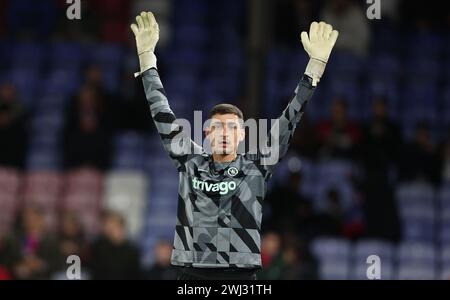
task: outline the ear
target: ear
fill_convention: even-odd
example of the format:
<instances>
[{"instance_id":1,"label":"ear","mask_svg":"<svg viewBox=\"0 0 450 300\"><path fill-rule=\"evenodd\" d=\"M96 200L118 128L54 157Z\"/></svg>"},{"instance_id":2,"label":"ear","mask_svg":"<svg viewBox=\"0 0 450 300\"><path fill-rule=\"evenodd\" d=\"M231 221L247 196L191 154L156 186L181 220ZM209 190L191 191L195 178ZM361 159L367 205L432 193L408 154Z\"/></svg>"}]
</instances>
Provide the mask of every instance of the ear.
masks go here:
<instances>
[{"instance_id":1,"label":"ear","mask_svg":"<svg viewBox=\"0 0 450 300\"><path fill-rule=\"evenodd\" d=\"M205 138L209 138L209 136L211 132L211 131L210 127L208 127L204 129Z\"/></svg>"}]
</instances>

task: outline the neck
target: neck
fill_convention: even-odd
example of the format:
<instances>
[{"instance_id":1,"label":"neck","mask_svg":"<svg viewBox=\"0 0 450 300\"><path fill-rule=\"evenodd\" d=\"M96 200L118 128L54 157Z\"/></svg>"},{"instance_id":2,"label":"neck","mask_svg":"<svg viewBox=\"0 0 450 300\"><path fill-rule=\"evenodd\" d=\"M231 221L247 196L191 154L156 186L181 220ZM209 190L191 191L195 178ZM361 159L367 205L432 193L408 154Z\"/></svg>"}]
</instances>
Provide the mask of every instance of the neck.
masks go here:
<instances>
[{"instance_id":1,"label":"neck","mask_svg":"<svg viewBox=\"0 0 450 300\"><path fill-rule=\"evenodd\" d=\"M237 156L237 154L236 153L224 154L217 154L213 153L212 156L214 161L217 162L230 162L234 160Z\"/></svg>"}]
</instances>

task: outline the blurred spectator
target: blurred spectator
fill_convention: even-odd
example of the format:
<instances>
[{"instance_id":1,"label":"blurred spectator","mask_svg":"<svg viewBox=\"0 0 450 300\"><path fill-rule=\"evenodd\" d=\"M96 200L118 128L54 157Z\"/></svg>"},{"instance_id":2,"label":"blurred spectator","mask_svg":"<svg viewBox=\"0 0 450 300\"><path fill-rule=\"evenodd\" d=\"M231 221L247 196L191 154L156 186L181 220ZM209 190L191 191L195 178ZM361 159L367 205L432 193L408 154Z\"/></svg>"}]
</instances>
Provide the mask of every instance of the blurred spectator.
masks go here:
<instances>
[{"instance_id":1,"label":"blurred spectator","mask_svg":"<svg viewBox=\"0 0 450 300\"><path fill-rule=\"evenodd\" d=\"M0 165L5 166L21 168L24 166L27 140L26 129L26 115L23 107L18 100L16 89L12 84L7 83L0 85Z\"/></svg>"},{"instance_id":2,"label":"blurred spectator","mask_svg":"<svg viewBox=\"0 0 450 300\"><path fill-rule=\"evenodd\" d=\"M354 155L355 145L361 140L361 134L359 126L354 122L349 120L347 116L347 104L344 98L339 97L332 103L331 114L331 120L322 121L318 126L317 129L320 145L321 143L319 155L323 158L350 158Z\"/></svg>"},{"instance_id":3,"label":"blurred spectator","mask_svg":"<svg viewBox=\"0 0 450 300\"><path fill-rule=\"evenodd\" d=\"M61 254L62 252L63 257L67 257L71 255L76 255L80 257L82 261L86 261L85 259L88 253L88 247L83 230L82 225L78 217L75 213L67 212L63 214L61 221L60 230L58 237L58 241Z\"/></svg>"},{"instance_id":4,"label":"blurred spectator","mask_svg":"<svg viewBox=\"0 0 450 300\"><path fill-rule=\"evenodd\" d=\"M124 221L123 217L119 214L114 212L107 212L103 219L103 224L102 233L98 239L94 242L91 248L91 257L90 268L92 275L92 279L96 280L100 279L107 280L117 280L138 279L141 277L140 264L140 254L137 248L127 239Z\"/></svg>"},{"instance_id":5,"label":"blurred spectator","mask_svg":"<svg viewBox=\"0 0 450 300\"><path fill-rule=\"evenodd\" d=\"M279 235L275 232L271 231L263 235L261 245L261 254L262 264L263 268L258 272L257 278L261 280L269 280L280 279L281 277L284 264L281 252L281 239Z\"/></svg>"},{"instance_id":6,"label":"blurred spectator","mask_svg":"<svg viewBox=\"0 0 450 300\"><path fill-rule=\"evenodd\" d=\"M281 236L277 233L272 231L263 235L261 247L261 254L263 267L258 273L258 279L263 280L275 280L279 279L292 280L306 280L317 279L317 264L315 260L308 250L308 244L301 241L294 235L286 235L284 246L282 244Z\"/></svg>"},{"instance_id":7,"label":"blurred spectator","mask_svg":"<svg viewBox=\"0 0 450 300\"><path fill-rule=\"evenodd\" d=\"M318 267L316 261L309 251L307 245L299 240L295 236L286 241L286 244L283 250L282 257L283 257L284 265L283 271L280 279L287 280L313 280L318 278Z\"/></svg>"},{"instance_id":8,"label":"blurred spectator","mask_svg":"<svg viewBox=\"0 0 450 300\"><path fill-rule=\"evenodd\" d=\"M275 186L267 196L267 203L269 203L272 210L272 215L270 223L270 227L282 231L294 231L296 224L295 224L297 208L304 202L311 202L300 190L302 177L301 173L297 172L291 172L287 181L282 185Z\"/></svg>"},{"instance_id":9,"label":"blurred spectator","mask_svg":"<svg viewBox=\"0 0 450 300\"><path fill-rule=\"evenodd\" d=\"M292 150L296 151L299 156L312 159L316 159L319 146L318 140L314 126L311 122L307 114L304 114L302 120L299 124L293 136L291 144Z\"/></svg>"},{"instance_id":10,"label":"blurred spectator","mask_svg":"<svg viewBox=\"0 0 450 300\"><path fill-rule=\"evenodd\" d=\"M361 152L362 164L365 174L362 184L365 200L363 205L365 214L367 236L376 237L397 241L400 236L400 225L396 206L393 195L393 190L390 180L390 171L396 164L400 155L401 145L401 137L399 129L396 123L389 119L387 106L385 98L377 97L372 104L372 117L365 128L361 148ZM383 218L379 217L383 214Z\"/></svg>"},{"instance_id":11,"label":"blurred spectator","mask_svg":"<svg viewBox=\"0 0 450 300\"><path fill-rule=\"evenodd\" d=\"M111 132L107 126L104 106L97 89L90 85L84 85L81 90L73 107L69 109L69 114L66 128L64 136L65 138L65 164L66 168L76 168L84 166L94 167L103 170L109 167L111 152Z\"/></svg>"},{"instance_id":12,"label":"blurred spectator","mask_svg":"<svg viewBox=\"0 0 450 300\"><path fill-rule=\"evenodd\" d=\"M312 203L311 201L300 201L295 208L295 215L293 220L296 226L296 231L302 239L308 241L315 237L316 233L316 221Z\"/></svg>"},{"instance_id":13,"label":"blurred spectator","mask_svg":"<svg viewBox=\"0 0 450 300\"><path fill-rule=\"evenodd\" d=\"M402 152L402 156L400 159L401 168L400 169L400 180L404 181L419 180L423 180L435 184L439 182L439 163L436 146L433 142L428 124L424 123L419 123L416 129L415 136L413 141L405 145Z\"/></svg>"},{"instance_id":14,"label":"blurred spectator","mask_svg":"<svg viewBox=\"0 0 450 300\"><path fill-rule=\"evenodd\" d=\"M151 280L176 280L176 271L172 265L171 267L171 256L173 247L171 243L165 240L161 240L156 244L155 249L155 259L156 261L146 273L144 278Z\"/></svg>"},{"instance_id":15,"label":"blurred spectator","mask_svg":"<svg viewBox=\"0 0 450 300\"><path fill-rule=\"evenodd\" d=\"M104 76L103 71L101 66L96 64L92 64L87 66L84 72L85 77L84 84L85 86L89 86L95 89L98 99L101 104L102 108L102 125L105 129L109 130L113 130L120 126L120 123L123 117L123 111L121 107L117 107L118 97L107 91L105 87L104 80Z\"/></svg>"},{"instance_id":16,"label":"blurred spectator","mask_svg":"<svg viewBox=\"0 0 450 300\"><path fill-rule=\"evenodd\" d=\"M20 250L17 243L15 243L14 237L10 234L0 232L0 280L5 280L13 278L13 268L16 263L20 260Z\"/></svg>"},{"instance_id":17,"label":"blurred spectator","mask_svg":"<svg viewBox=\"0 0 450 300\"><path fill-rule=\"evenodd\" d=\"M316 218L316 234L319 236L342 236L344 231L345 213L343 210L341 200L341 196L337 189L332 188L327 191L326 205L323 211L319 212Z\"/></svg>"},{"instance_id":18,"label":"blurred spectator","mask_svg":"<svg viewBox=\"0 0 450 300\"><path fill-rule=\"evenodd\" d=\"M23 210L21 217L21 228L19 228L18 234L11 241L11 248L19 250L13 268L14 277L18 279L49 279L52 273L57 270L63 261L58 250L56 239L48 230L42 213L38 207L28 207Z\"/></svg>"},{"instance_id":19,"label":"blurred spectator","mask_svg":"<svg viewBox=\"0 0 450 300\"><path fill-rule=\"evenodd\" d=\"M397 162L401 145L401 136L399 128L397 124L389 118L386 100L382 97L378 97L374 99L372 106L372 117L364 129L363 138L361 142L361 153L362 161L366 174L367 180L384 184L388 184L387 181L389 177L389 168Z\"/></svg>"},{"instance_id":20,"label":"blurred spectator","mask_svg":"<svg viewBox=\"0 0 450 300\"><path fill-rule=\"evenodd\" d=\"M367 18L361 8L355 0L334 0L328 2L324 8L321 15L321 20L333 25L333 28L339 31L339 38L336 43L336 50L346 50L351 51L355 54L363 56L367 54L371 37Z\"/></svg>"},{"instance_id":21,"label":"blurred spectator","mask_svg":"<svg viewBox=\"0 0 450 300\"><path fill-rule=\"evenodd\" d=\"M83 267L88 260L89 250L82 227L77 215L72 212L64 212L60 221L60 226L57 239L59 250L63 262L59 267L52 275L50 279L53 280L67 280L67 270L68 266L66 261L69 256L75 255L79 257L81 262L80 279L85 280L90 279L89 274Z\"/></svg>"}]
</instances>

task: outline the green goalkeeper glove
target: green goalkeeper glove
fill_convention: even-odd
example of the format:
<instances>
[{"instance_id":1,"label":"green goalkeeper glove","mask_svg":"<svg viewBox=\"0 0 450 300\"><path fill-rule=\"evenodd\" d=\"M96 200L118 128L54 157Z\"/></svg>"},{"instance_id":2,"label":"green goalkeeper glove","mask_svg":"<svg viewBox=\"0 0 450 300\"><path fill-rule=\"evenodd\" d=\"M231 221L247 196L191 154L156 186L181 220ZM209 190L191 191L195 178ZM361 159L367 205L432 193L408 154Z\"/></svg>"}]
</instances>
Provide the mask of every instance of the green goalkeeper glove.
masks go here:
<instances>
[{"instance_id":1,"label":"green goalkeeper glove","mask_svg":"<svg viewBox=\"0 0 450 300\"><path fill-rule=\"evenodd\" d=\"M134 75L139 75L145 71L151 68L156 68L156 64L157 60L154 52L156 45L159 39L159 27L152 12L143 12L136 17L136 21L137 25L133 23L131 26L131 29L135 35L137 50L139 58L140 66L140 71Z\"/></svg>"},{"instance_id":2,"label":"green goalkeeper glove","mask_svg":"<svg viewBox=\"0 0 450 300\"><path fill-rule=\"evenodd\" d=\"M310 58L309 62L306 68L305 74L309 76L313 79L313 86L316 86L322 76L332 50L335 44L339 34L337 30L333 30L332 26L323 22L318 23L316 22L312 22L310 27L309 38L307 32L301 32L301 40L305 50L308 54Z\"/></svg>"}]
</instances>

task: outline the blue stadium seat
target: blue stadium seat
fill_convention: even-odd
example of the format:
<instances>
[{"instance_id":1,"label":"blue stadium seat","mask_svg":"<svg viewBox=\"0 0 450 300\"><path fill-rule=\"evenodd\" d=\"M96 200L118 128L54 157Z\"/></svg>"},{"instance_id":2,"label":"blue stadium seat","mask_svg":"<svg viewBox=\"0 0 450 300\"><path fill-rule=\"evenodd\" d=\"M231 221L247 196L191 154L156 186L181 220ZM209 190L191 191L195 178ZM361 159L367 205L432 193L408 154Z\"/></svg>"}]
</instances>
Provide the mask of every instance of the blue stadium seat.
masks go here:
<instances>
[{"instance_id":1,"label":"blue stadium seat","mask_svg":"<svg viewBox=\"0 0 450 300\"><path fill-rule=\"evenodd\" d=\"M410 82L421 84L432 84L436 83L439 78L441 74L441 67L442 63L439 59L427 57L426 56L419 59L414 57L409 60L405 63L406 68L405 79Z\"/></svg>"},{"instance_id":2,"label":"blue stadium seat","mask_svg":"<svg viewBox=\"0 0 450 300\"><path fill-rule=\"evenodd\" d=\"M364 67L364 60L350 52L342 51L337 51L333 53L332 58L327 66L327 71L331 76L339 78L339 77L343 76L347 79L351 79L355 80L360 76L362 71Z\"/></svg>"},{"instance_id":3,"label":"blue stadium seat","mask_svg":"<svg viewBox=\"0 0 450 300\"><path fill-rule=\"evenodd\" d=\"M31 171L42 170L59 170L61 165L59 153L52 152L48 151L50 149L39 149L39 151L35 151L32 149L30 149L28 155L26 165L27 170Z\"/></svg>"},{"instance_id":4,"label":"blue stadium seat","mask_svg":"<svg viewBox=\"0 0 450 300\"><path fill-rule=\"evenodd\" d=\"M409 55L416 58L432 57L435 58L439 57L444 49L444 40L439 34L423 32L419 32L409 37L408 42L409 46L407 48L409 51Z\"/></svg>"},{"instance_id":5,"label":"blue stadium seat","mask_svg":"<svg viewBox=\"0 0 450 300\"><path fill-rule=\"evenodd\" d=\"M67 69L77 70L81 67L85 60L86 55L85 48L80 45L76 43L62 42L55 42L50 47L50 52L51 58L50 62L53 68L57 68L58 69L62 68Z\"/></svg>"},{"instance_id":6,"label":"blue stadium seat","mask_svg":"<svg viewBox=\"0 0 450 300\"><path fill-rule=\"evenodd\" d=\"M44 64L46 56L46 48L42 44L36 43L32 43L26 42L28 43L22 43L14 44L11 49L12 53L11 62L13 68L21 68L38 69Z\"/></svg>"},{"instance_id":7,"label":"blue stadium seat","mask_svg":"<svg viewBox=\"0 0 450 300\"><path fill-rule=\"evenodd\" d=\"M375 81L382 82L386 84L393 83L397 83L402 74L402 64L399 58L395 55L384 53L380 53L371 58L367 63L367 67L366 71L368 76L371 81Z\"/></svg>"},{"instance_id":8,"label":"blue stadium seat","mask_svg":"<svg viewBox=\"0 0 450 300\"><path fill-rule=\"evenodd\" d=\"M69 99L69 96L76 93L82 81L80 73L73 69L67 69L61 68L59 69L54 69L47 75L46 79L42 82L41 89L41 94L48 96L64 96L65 99Z\"/></svg>"},{"instance_id":9,"label":"blue stadium seat","mask_svg":"<svg viewBox=\"0 0 450 300\"><path fill-rule=\"evenodd\" d=\"M24 104L31 107L34 103L36 97L35 96L37 92L40 85L40 73L35 69L30 69L12 69L7 76L6 80L7 80L16 86L19 96Z\"/></svg>"},{"instance_id":10,"label":"blue stadium seat","mask_svg":"<svg viewBox=\"0 0 450 300\"><path fill-rule=\"evenodd\" d=\"M58 6L54 4L54 0L43 0L39 1L29 0L17 0L15 1L10 1L7 14L8 26L11 30L11 34L18 34L24 31L30 31L34 33L39 37L48 37L50 33L54 30L58 16Z\"/></svg>"},{"instance_id":11,"label":"blue stadium seat","mask_svg":"<svg viewBox=\"0 0 450 300\"><path fill-rule=\"evenodd\" d=\"M330 238L319 238L312 241L311 246L311 252L319 260L319 275L320 279L330 280L328 279L343 280L348 279L350 275L350 263L351 247L350 242L344 239Z\"/></svg>"},{"instance_id":12,"label":"blue stadium seat","mask_svg":"<svg viewBox=\"0 0 450 300\"><path fill-rule=\"evenodd\" d=\"M436 262L438 257L434 245L432 244L413 242L405 242L400 244L397 251L398 267L397 279L406 280L416 279L423 280L431 280L437 278Z\"/></svg>"},{"instance_id":13,"label":"blue stadium seat","mask_svg":"<svg viewBox=\"0 0 450 300\"><path fill-rule=\"evenodd\" d=\"M97 44L92 46L91 46L89 50L90 54L90 62L97 63L106 68L115 68L119 67L123 57L123 50L120 46L111 44Z\"/></svg>"}]
</instances>

